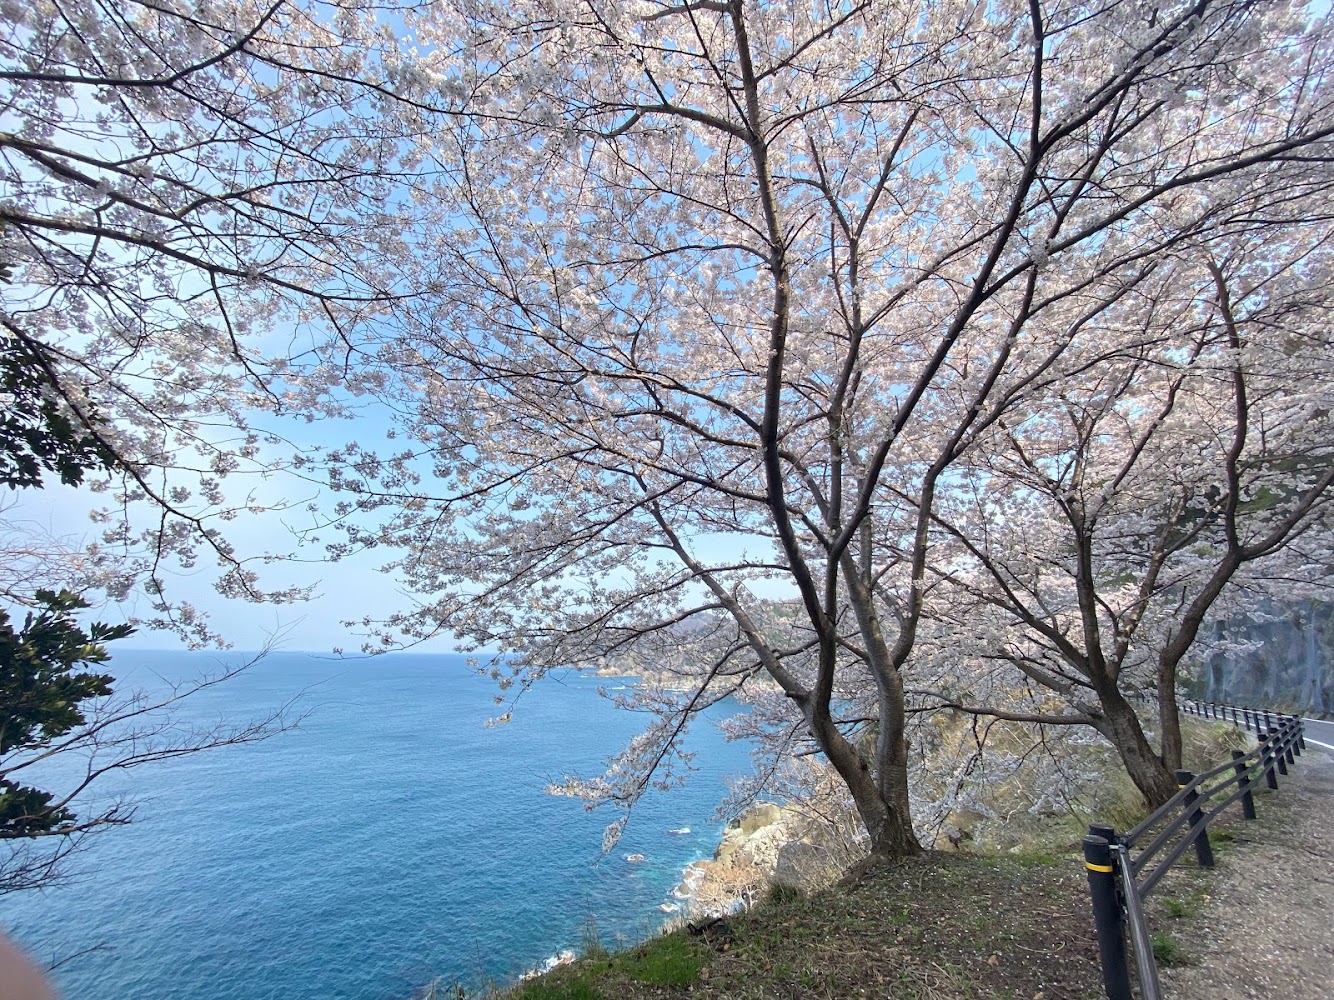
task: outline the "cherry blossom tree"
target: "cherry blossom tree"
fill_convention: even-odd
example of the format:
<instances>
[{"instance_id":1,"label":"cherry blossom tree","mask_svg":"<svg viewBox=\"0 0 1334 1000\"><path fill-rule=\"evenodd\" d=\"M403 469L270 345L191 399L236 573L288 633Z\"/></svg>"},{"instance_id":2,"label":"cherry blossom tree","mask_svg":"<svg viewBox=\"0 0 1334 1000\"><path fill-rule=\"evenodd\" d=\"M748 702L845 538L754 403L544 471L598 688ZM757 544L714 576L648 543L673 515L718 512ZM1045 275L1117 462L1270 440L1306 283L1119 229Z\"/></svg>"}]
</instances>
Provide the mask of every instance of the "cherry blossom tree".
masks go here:
<instances>
[{"instance_id":1,"label":"cherry blossom tree","mask_svg":"<svg viewBox=\"0 0 1334 1000\"><path fill-rule=\"evenodd\" d=\"M33 536L20 526L0 518L8 543L0 590L8 604L27 605L20 624L12 621L9 609L0 604L0 894L56 885L71 877L70 859L95 835L130 821L134 807L123 800L89 804L89 790L108 774L207 749L266 738L294 723L290 705L241 726L198 727L179 724L177 711L185 700L251 666L253 661L189 682L176 683L156 696L112 689L115 677L87 670L110 659L105 645L134 633L132 625L80 624L76 617L88 602L68 589L55 592L40 586L43 575L70 577L72 568L51 557L64 543ZM88 474L116 467L118 458L87 423L72 421L59 407L46 360L34 349L12 348L0 357L0 396L7 406L0 424L0 484L13 491L42 487L44 472L56 473L65 484L76 485Z\"/></svg>"},{"instance_id":2,"label":"cherry blossom tree","mask_svg":"<svg viewBox=\"0 0 1334 1000\"><path fill-rule=\"evenodd\" d=\"M330 451L332 483L351 494L335 515L348 535L335 553L383 545L421 604L381 625L379 645L453 632L475 648L503 650L502 680L525 686L556 665L608 662L656 676L633 700L656 720L601 779L571 790L624 802L680 774L679 736L698 708L730 693L759 691L776 746L818 748L848 787L878 856L918 850L910 816L905 674L943 584L941 565L969 534L940 513L987 464L976 456L1037 418L1041 400L1092 398L1134 367L1135 349L1102 334L1184 254L1321 198L1331 133L1326 29L1297 6L1249 2L1078 5L873 2L801 7L727 0L617 4L548 0L536 3L436 3L404 18L419 60L402 93L414 101L444 89L468 94L457 114L421 142L433 179L414 196L436 216L414 239L423 295L356 345L362 389L387 397L402 414L401 445L384 454L363 442Z\"/></svg>"},{"instance_id":3,"label":"cherry blossom tree","mask_svg":"<svg viewBox=\"0 0 1334 1000\"><path fill-rule=\"evenodd\" d=\"M998 422L952 512L936 511L964 554L940 574L967 596L954 603L951 637L974 654L970 705L957 689L943 701L957 707L1036 722L1091 725L1113 742L1136 784L1152 804L1175 794L1174 770L1181 767L1181 736L1176 691L1183 660L1198 648L1208 616L1242 607L1327 593L1334 567L1329 560L1334 467L1331 391L1328 272L1331 233L1317 198L1301 201L1302 218L1284 227L1276 216L1237 218L1196 253L1183 252L1154 279L1152 293L1118 311L1121 330L1105 326L1106 341L1123 345L1123 358ZM999 681L1011 697L978 696L976 680L993 678L983 663L1017 668L1026 686ZM1139 693L1156 700L1159 746L1154 749L1130 700Z\"/></svg>"},{"instance_id":4,"label":"cherry blossom tree","mask_svg":"<svg viewBox=\"0 0 1334 1000\"><path fill-rule=\"evenodd\" d=\"M69 858L93 835L130 821L133 803L96 798L108 774L208 748L266 738L295 722L291 706L237 725L191 726L177 714L186 699L230 678L247 663L146 694L80 668L107 659L102 642L129 634L130 625L80 625L74 616L86 601L146 596L152 607L143 624L172 630L191 643L222 642L201 612L167 593L169 573L215 562L223 595L279 601L301 596L299 587L263 588L255 568L268 553L241 552L226 529L234 518L287 503L268 477L294 460L276 420L303 409L305 388L294 362L308 345L350 334L394 298L405 252L404 208L417 170L397 129L416 127L393 93L397 43L384 10L340 2L95 2L7 4L0 13L0 359L0 486L0 543L0 892L53 885L69 875ZM91 544L77 525L38 517L57 479L101 492Z\"/></svg>"},{"instance_id":5,"label":"cherry blossom tree","mask_svg":"<svg viewBox=\"0 0 1334 1000\"><path fill-rule=\"evenodd\" d=\"M1155 758L1124 697L1131 677L1150 671L1163 693L1211 608L1267 573L1316 579L1300 555L1325 513L1324 454L1284 420L1320 421L1315 369L1275 331L1317 342L1330 136L1328 29L1299 5L1240 0L1077 4L868 1L803 8L728 0L366 5L347 0L7 7L0 36L0 173L5 347L39 360L46 405L113 468L101 539L78 555L79 590L148 590L162 624L201 641L211 634L192 609L164 596L165 565L215 561L222 594L282 601L224 531L230 518L288 501L228 484L289 467L348 493L329 521L345 531L331 555L382 546L419 603L380 626L380 646L446 633L505 655L497 675L522 688L556 665L605 663L654 675L627 700L656 720L600 780L569 789L624 802L683 773L680 736L698 709L731 693L753 700L755 726L779 753L818 748L846 785L879 856L917 850L910 805L906 669L932 681L954 638L971 657L1051 641L1032 621L1078 639L1086 662L1126 640L1111 676L1060 716L1094 724L1149 774L1173 758L1171 732ZM365 398L390 404L401 443L382 453L365 440L292 457L279 418L351 415ZM1073 604L1024 618L1001 587L1012 569L1060 579L1045 558L1072 567ZM1072 526L1067 481L1093 467L1126 469L1092 523ZM1200 455L1170 490L1148 488L1185 441ZM55 590L39 547L18 572ZM1168 637L1168 599L1188 594L1182 626ZM1102 608L1133 577L1144 594ZM948 627L951 612L977 624L967 635Z\"/></svg>"},{"instance_id":6,"label":"cherry blossom tree","mask_svg":"<svg viewBox=\"0 0 1334 1000\"><path fill-rule=\"evenodd\" d=\"M265 553L239 552L222 529L236 516L292 503L279 485L226 485L227 479L270 474L294 450L281 440L284 415L305 412L292 359L312 343L348 334L394 297L405 251L404 205L419 165L404 159L401 129L416 127L393 95L397 40L387 29L388 10L334 0L224 0L201 3L94 2L83 4L10 4L0 20L0 252L8 280L0 329L6 356L20 353L39 369L52 413L89 436L97 452L112 457L113 476L89 479L107 498L92 545L38 545L37 570L71 575L45 584L121 598L137 590L149 595L158 616L148 624L172 629L197 642L216 638L195 610L164 595L168 571L216 563L219 589L226 596L284 601L301 595L296 588L264 589L255 570Z\"/></svg>"}]
</instances>

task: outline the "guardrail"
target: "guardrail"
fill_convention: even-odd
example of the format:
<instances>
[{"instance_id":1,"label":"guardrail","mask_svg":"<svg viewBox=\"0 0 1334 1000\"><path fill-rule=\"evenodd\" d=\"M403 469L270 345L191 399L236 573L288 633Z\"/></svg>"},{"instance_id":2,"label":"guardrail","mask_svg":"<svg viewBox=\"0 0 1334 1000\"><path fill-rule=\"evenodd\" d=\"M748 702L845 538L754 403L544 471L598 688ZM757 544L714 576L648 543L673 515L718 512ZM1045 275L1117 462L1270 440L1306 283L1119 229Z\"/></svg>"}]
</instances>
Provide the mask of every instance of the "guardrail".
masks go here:
<instances>
[{"instance_id":1,"label":"guardrail","mask_svg":"<svg viewBox=\"0 0 1334 1000\"><path fill-rule=\"evenodd\" d=\"M1200 867L1214 866L1207 825L1238 800L1246 820L1256 819L1252 790L1260 781L1273 790L1305 745L1300 717L1191 702L1183 705L1183 712L1235 723L1258 733L1257 746L1249 752L1231 751L1232 759L1198 775L1185 770L1176 772L1179 791L1135 828L1122 836L1106 824L1092 824L1083 843L1105 990L1108 1000L1132 1000L1126 941L1128 936L1143 1000L1160 1000L1162 996L1143 904L1170 868L1192 847Z\"/></svg>"},{"instance_id":2,"label":"guardrail","mask_svg":"<svg viewBox=\"0 0 1334 1000\"><path fill-rule=\"evenodd\" d=\"M1275 713L1230 705L1186 700L1179 703L1179 708L1182 713L1198 717L1233 723L1251 732L1266 733L1277 728L1280 721L1292 717L1282 713Z\"/></svg>"}]
</instances>

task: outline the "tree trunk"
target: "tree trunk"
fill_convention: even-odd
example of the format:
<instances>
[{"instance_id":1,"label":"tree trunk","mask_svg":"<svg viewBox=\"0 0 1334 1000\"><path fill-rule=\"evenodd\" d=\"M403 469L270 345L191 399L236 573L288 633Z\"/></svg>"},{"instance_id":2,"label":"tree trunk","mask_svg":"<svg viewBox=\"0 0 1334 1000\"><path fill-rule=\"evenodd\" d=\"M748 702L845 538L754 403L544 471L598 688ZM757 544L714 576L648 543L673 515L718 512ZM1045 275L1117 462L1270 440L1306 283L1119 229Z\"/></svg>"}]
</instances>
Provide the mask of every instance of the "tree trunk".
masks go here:
<instances>
[{"instance_id":1,"label":"tree trunk","mask_svg":"<svg viewBox=\"0 0 1334 1000\"><path fill-rule=\"evenodd\" d=\"M882 776L873 775L867 763L856 749L838 730L828 717L810 722L812 730L832 765L847 785L859 814L870 836L872 857L895 858L922 853L922 848L913 831L907 797L906 747L900 731L889 760L881 759L876 762ZM886 785L896 790L892 798L887 798L880 789ZM886 767L891 769L886 780Z\"/></svg>"},{"instance_id":2,"label":"tree trunk","mask_svg":"<svg viewBox=\"0 0 1334 1000\"><path fill-rule=\"evenodd\" d=\"M1182 767L1182 740L1180 716L1175 687L1175 672L1167 682L1160 676L1157 692L1157 698L1160 735L1160 760L1167 771L1174 772Z\"/></svg>"},{"instance_id":3,"label":"tree trunk","mask_svg":"<svg viewBox=\"0 0 1334 1000\"><path fill-rule=\"evenodd\" d=\"M893 671L881 681L879 697L879 729L876 742L876 771L877 785L881 800L887 805L896 822L893 829L886 832L885 846L894 856L917 853L922 850L913 830L908 790L908 745L906 737L906 719L902 681L897 671Z\"/></svg>"},{"instance_id":4,"label":"tree trunk","mask_svg":"<svg viewBox=\"0 0 1334 1000\"><path fill-rule=\"evenodd\" d=\"M1175 776L1153 750L1133 709L1117 689L1113 688L1100 693L1105 715L1096 728L1112 742L1134 784L1141 793L1150 809L1156 808L1177 792Z\"/></svg>"},{"instance_id":5,"label":"tree trunk","mask_svg":"<svg viewBox=\"0 0 1334 1000\"><path fill-rule=\"evenodd\" d=\"M866 764L856 755L863 771L870 777L875 804L867 803L875 814L874 823L856 790L853 795L871 837L873 857L892 858L920 854L923 849L913 830L908 790L905 695L901 677L885 641L873 604L869 587L860 578L860 566L849 548L842 556L850 603L856 617L877 691L878 724L875 749L875 773L872 777ZM912 645L909 637L902 655Z\"/></svg>"}]
</instances>

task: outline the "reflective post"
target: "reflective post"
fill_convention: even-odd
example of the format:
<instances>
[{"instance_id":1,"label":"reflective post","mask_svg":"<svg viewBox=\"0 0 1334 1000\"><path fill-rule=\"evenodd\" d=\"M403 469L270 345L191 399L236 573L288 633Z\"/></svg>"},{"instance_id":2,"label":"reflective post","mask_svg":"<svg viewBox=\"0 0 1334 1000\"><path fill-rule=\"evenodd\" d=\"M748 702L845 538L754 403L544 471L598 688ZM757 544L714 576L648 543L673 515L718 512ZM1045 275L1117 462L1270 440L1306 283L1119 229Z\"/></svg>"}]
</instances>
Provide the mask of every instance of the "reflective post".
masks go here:
<instances>
[{"instance_id":1,"label":"reflective post","mask_svg":"<svg viewBox=\"0 0 1334 1000\"><path fill-rule=\"evenodd\" d=\"M1123 916L1116 888L1115 869L1108 839L1101 836L1089 835L1082 841L1087 872L1105 990L1108 1000L1132 1000L1131 984L1126 952Z\"/></svg>"}]
</instances>

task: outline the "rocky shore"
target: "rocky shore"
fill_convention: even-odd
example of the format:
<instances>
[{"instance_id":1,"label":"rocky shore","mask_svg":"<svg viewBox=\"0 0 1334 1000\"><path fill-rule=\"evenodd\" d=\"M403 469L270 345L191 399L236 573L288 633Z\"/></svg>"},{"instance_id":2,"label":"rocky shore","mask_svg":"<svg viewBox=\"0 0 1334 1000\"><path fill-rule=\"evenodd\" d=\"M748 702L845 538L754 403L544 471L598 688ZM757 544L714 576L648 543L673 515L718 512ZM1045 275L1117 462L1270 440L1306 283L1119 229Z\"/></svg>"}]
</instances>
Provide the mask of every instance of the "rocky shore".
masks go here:
<instances>
[{"instance_id":1,"label":"rocky shore","mask_svg":"<svg viewBox=\"0 0 1334 1000\"><path fill-rule=\"evenodd\" d=\"M748 906L777 883L807 890L819 888L836 879L859 855L860 848L849 824L823 821L797 808L765 802L756 804L726 826L722 839L712 858L693 862L684 869L682 880L672 894L681 902L681 915L688 919L708 915L731 912Z\"/></svg>"}]
</instances>

